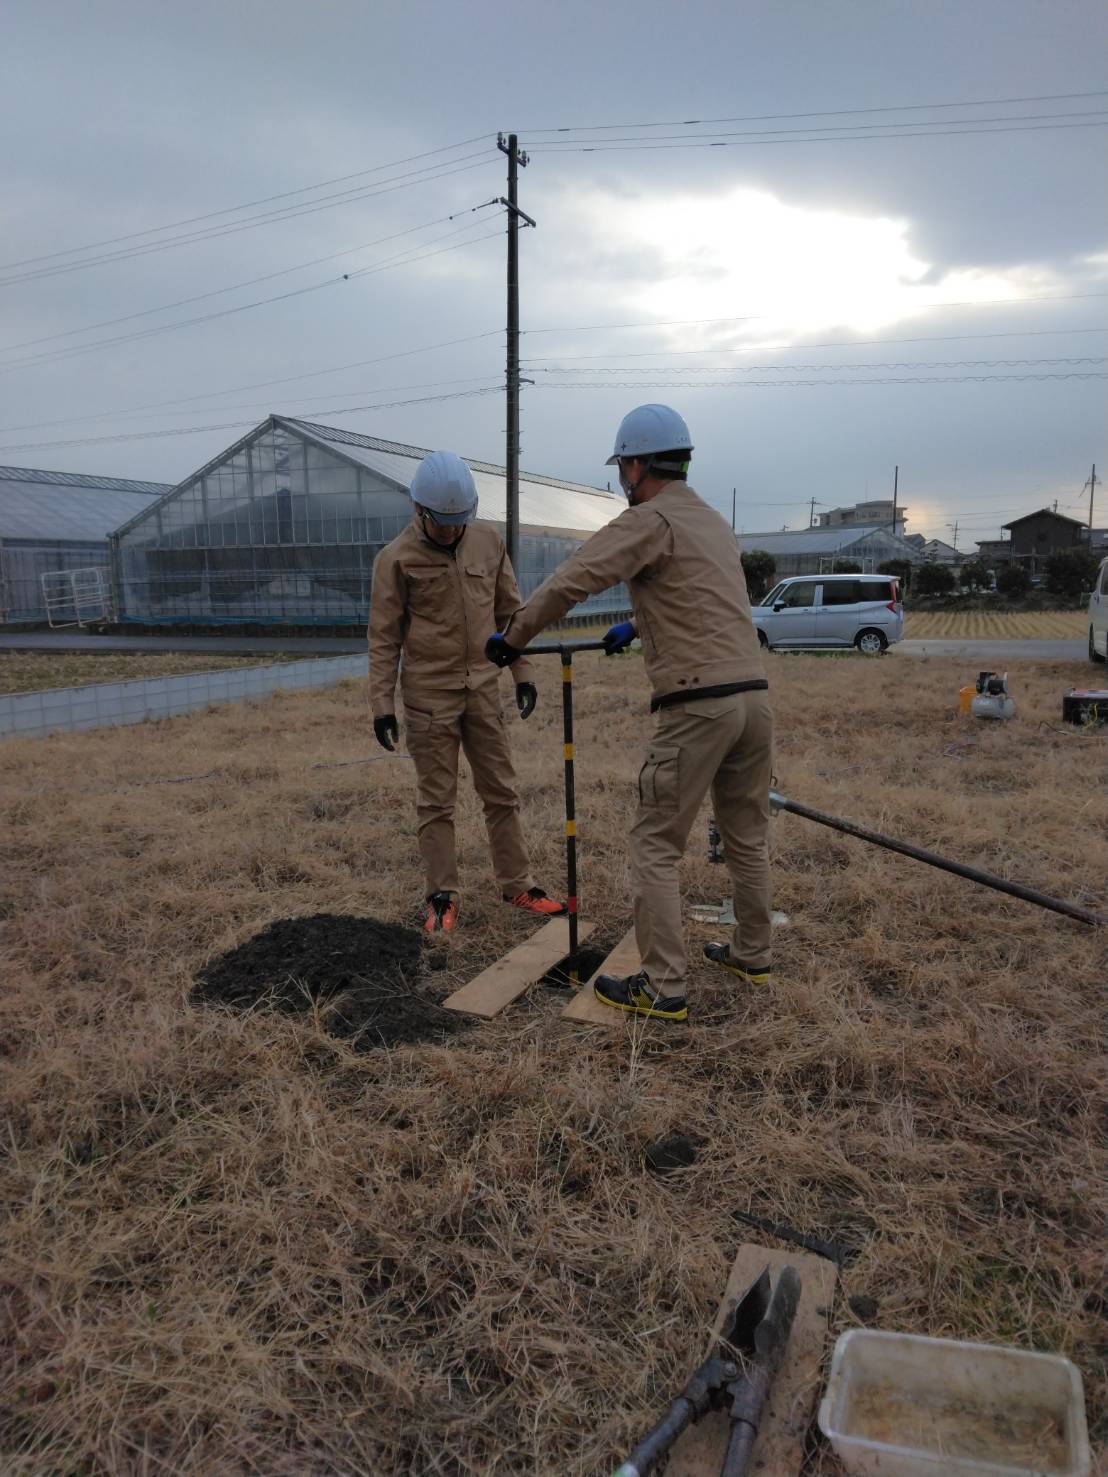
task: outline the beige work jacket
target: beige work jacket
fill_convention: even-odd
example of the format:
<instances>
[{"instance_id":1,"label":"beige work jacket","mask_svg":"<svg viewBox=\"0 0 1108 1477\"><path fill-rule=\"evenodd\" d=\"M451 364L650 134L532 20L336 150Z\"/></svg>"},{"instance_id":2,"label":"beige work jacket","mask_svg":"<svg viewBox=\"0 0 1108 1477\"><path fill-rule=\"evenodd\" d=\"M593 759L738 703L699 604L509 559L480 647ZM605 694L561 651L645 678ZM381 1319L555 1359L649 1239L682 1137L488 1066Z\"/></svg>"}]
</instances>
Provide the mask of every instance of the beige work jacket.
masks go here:
<instances>
[{"instance_id":1,"label":"beige work jacket","mask_svg":"<svg viewBox=\"0 0 1108 1477\"><path fill-rule=\"evenodd\" d=\"M373 564L369 627L370 699L374 717L394 713L398 673L405 701L438 697L468 689L497 690L499 672L484 656L487 637L503 627L522 602L503 539L493 524L471 522L453 551L438 547L424 537L417 518L378 554ZM523 659L512 666L515 683L534 681L531 665Z\"/></svg>"},{"instance_id":2,"label":"beige work jacket","mask_svg":"<svg viewBox=\"0 0 1108 1477\"><path fill-rule=\"evenodd\" d=\"M682 481L672 481L651 501L630 507L592 537L551 575L515 614L505 631L510 644L521 648L575 604L620 582L627 582L654 700L665 699L706 688L766 680L737 541L727 522Z\"/></svg>"}]
</instances>

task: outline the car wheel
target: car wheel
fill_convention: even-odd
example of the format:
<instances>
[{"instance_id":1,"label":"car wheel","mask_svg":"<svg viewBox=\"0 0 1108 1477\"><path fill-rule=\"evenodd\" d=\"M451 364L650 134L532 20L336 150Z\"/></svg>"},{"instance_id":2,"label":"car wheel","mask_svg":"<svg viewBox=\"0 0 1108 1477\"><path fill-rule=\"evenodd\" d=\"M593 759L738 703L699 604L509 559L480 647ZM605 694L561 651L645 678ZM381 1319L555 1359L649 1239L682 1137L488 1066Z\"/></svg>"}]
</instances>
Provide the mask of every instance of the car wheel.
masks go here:
<instances>
[{"instance_id":1,"label":"car wheel","mask_svg":"<svg viewBox=\"0 0 1108 1477\"><path fill-rule=\"evenodd\" d=\"M854 644L859 651L867 655L878 655L884 653L888 645L887 639L881 631L874 628L868 628L859 632L855 639Z\"/></svg>"},{"instance_id":2,"label":"car wheel","mask_svg":"<svg viewBox=\"0 0 1108 1477\"><path fill-rule=\"evenodd\" d=\"M1106 661L1106 657L1101 655L1096 649L1094 637L1094 629L1090 627L1089 634L1088 653L1090 662L1097 664L1102 664Z\"/></svg>"}]
</instances>

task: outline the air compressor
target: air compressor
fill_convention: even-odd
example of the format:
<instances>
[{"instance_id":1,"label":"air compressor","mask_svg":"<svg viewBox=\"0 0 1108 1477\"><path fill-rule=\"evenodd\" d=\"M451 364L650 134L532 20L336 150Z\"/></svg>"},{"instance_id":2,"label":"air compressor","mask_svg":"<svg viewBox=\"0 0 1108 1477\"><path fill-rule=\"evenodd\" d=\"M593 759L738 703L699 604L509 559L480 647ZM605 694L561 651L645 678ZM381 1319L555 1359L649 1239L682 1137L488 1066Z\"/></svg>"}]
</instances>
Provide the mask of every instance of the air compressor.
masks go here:
<instances>
[{"instance_id":1,"label":"air compressor","mask_svg":"<svg viewBox=\"0 0 1108 1477\"><path fill-rule=\"evenodd\" d=\"M976 684L976 690L970 705L971 714L976 718L990 720L1010 719L1015 713L1015 704L1008 692L1007 673L1003 675L991 672L980 672Z\"/></svg>"}]
</instances>

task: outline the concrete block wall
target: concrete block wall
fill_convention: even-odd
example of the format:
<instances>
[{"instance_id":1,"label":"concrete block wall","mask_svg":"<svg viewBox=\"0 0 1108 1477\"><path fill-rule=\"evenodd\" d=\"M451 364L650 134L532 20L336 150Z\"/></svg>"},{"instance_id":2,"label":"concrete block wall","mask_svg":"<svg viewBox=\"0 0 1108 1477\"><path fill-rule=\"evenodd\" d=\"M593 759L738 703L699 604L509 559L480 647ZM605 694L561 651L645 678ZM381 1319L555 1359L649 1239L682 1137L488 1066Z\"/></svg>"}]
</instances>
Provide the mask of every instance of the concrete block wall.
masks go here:
<instances>
[{"instance_id":1,"label":"concrete block wall","mask_svg":"<svg viewBox=\"0 0 1108 1477\"><path fill-rule=\"evenodd\" d=\"M36 737L59 731L77 731L178 716L218 703L241 701L278 691L330 686L346 678L366 678L369 672L367 655L348 655L176 676L109 683L0 696L0 737Z\"/></svg>"}]
</instances>

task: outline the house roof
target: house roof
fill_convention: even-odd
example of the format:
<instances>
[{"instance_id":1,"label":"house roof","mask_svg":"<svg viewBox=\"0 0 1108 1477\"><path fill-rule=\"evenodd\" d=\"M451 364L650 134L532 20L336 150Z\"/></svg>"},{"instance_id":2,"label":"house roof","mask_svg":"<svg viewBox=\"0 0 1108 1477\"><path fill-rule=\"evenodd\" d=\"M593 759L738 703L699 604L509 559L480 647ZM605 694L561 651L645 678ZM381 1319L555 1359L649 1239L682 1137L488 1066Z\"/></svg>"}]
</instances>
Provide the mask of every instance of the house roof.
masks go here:
<instances>
[{"instance_id":1,"label":"house roof","mask_svg":"<svg viewBox=\"0 0 1108 1477\"><path fill-rule=\"evenodd\" d=\"M130 518L170 489L167 484L19 467L0 467L0 540L33 540L45 542L96 542L104 540L120 523Z\"/></svg>"},{"instance_id":2,"label":"house roof","mask_svg":"<svg viewBox=\"0 0 1108 1477\"><path fill-rule=\"evenodd\" d=\"M1052 508L1044 508L1020 517L1002 525L1004 529L1012 529L1029 520L1046 516L1068 524L1080 527L1087 526L1084 522L1056 512Z\"/></svg>"},{"instance_id":3,"label":"house roof","mask_svg":"<svg viewBox=\"0 0 1108 1477\"><path fill-rule=\"evenodd\" d=\"M909 558L917 552L914 547L890 532L886 524L821 526L802 530L761 533L740 533L739 542L745 550L760 549L775 555L802 554L820 555L841 553L879 537L882 543L903 551L903 557Z\"/></svg>"}]
</instances>

